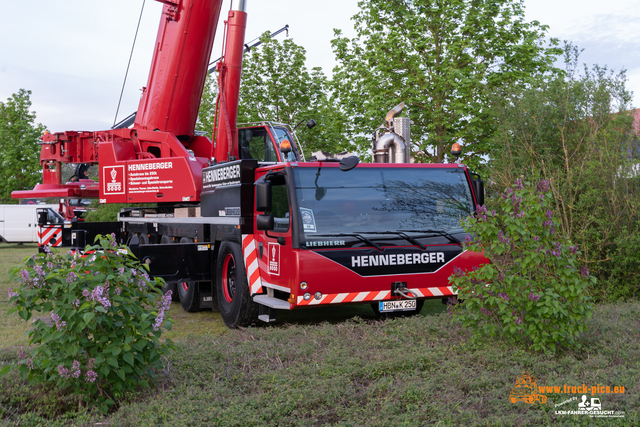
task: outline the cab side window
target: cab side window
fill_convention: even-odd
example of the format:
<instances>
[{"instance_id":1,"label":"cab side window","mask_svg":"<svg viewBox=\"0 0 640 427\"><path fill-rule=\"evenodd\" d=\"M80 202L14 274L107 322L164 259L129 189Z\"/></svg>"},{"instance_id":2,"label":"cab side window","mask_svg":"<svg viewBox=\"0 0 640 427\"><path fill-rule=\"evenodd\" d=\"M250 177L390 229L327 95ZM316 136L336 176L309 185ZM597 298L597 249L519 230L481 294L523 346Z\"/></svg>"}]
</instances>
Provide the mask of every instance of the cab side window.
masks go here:
<instances>
[{"instance_id":1,"label":"cab side window","mask_svg":"<svg viewBox=\"0 0 640 427\"><path fill-rule=\"evenodd\" d=\"M274 217L275 226L274 231L277 232L286 232L289 228L290 218L289 207L289 203L285 184L272 186L272 211L271 213Z\"/></svg>"},{"instance_id":2,"label":"cab side window","mask_svg":"<svg viewBox=\"0 0 640 427\"><path fill-rule=\"evenodd\" d=\"M252 128L248 129L238 129L238 138L240 145L240 157L243 159L254 159L263 162L278 162L278 160L272 139L265 128Z\"/></svg>"}]
</instances>

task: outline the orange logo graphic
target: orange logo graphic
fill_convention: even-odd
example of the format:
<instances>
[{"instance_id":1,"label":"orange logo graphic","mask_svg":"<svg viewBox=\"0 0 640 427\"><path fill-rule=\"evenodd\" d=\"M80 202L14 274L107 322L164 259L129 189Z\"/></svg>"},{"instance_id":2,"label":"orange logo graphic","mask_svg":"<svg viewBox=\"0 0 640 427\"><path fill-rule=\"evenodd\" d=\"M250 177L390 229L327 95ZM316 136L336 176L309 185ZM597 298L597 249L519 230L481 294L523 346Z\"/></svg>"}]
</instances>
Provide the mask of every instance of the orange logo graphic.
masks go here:
<instances>
[{"instance_id":1,"label":"orange logo graphic","mask_svg":"<svg viewBox=\"0 0 640 427\"><path fill-rule=\"evenodd\" d=\"M547 396L538 393L538 390L535 377L527 373L523 373L517 377L515 385L511 390L509 395L509 399L512 404L518 401L523 401L532 404L535 402L546 403L547 399Z\"/></svg>"}]
</instances>

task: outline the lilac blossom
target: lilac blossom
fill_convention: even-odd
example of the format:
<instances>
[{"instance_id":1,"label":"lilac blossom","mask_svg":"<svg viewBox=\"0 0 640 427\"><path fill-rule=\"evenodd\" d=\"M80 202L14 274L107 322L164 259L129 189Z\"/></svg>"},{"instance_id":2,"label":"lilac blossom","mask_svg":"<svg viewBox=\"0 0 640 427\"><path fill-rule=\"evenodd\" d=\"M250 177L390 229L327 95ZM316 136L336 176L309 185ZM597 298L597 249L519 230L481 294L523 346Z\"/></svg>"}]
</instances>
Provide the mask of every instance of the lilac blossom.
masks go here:
<instances>
[{"instance_id":1,"label":"lilac blossom","mask_svg":"<svg viewBox=\"0 0 640 427\"><path fill-rule=\"evenodd\" d=\"M86 381L91 383L95 382L98 376L96 372L92 370L90 370L86 372L85 377Z\"/></svg>"},{"instance_id":2,"label":"lilac blossom","mask_svg":"<svg viewBox=\"0 0 640 427\"><path fill-rule=\"evenodd\" d=\"M35 265L34 268L35 272L41 277L44 276L44 272L41 266L39 265Z\"/></svg>"},{"instance_id":3,"label":"lilac blossom","mask_svg":"<svg viewBox=\"0 0 640 427\"><path fill-rule=\"evenodd\" d=\"M157 307L158 311L158 315L155 320L153 327L153 331L158 331L164 319L165 311L169 309L171 304L172 296L172 292L170 289L167 293L162 296L159 302Z\"/></svg>"},{"instance_id":4,"label":"lilac blossom","mask_svg":"<svg viewBox=\"0 0 640 427\"><path fill-rule=\"evenodd\" d=\"M539 241L540 237L536 235L536 236L533 237L533 240L537 242Z\"/></svg>"},{"instance_id":5,"label":"lilac blossom","mask_svg":"<svg viewBox=\"0 0 640 427\"><path fill-rule=\"evenodd\" d=\"M108 280L104 286L96 286L89 297L89 300L99 302L103 307L103 308L107 309L112 305L108 297ZM83 294L84 296L84 291Z\"/></svg>"},{"instance_id":6,"label":"lilac blossom","mask_svg":"<svg viewBox=\"0 0 640 427\"><path fill-rule=\"evenodd\" d=\"M476 211L477 215L480 220L485 221L487 220L487 214L486 216L487 211L485 205L479 206L481 205L476 205Z\"/></svg>"},{"instance_id":7,"label":"lilac blossom","mask_svg":"<svg viewBox=\"0 0 640 427\"><path fill-rule=\"evenodd\" d=\"M543 193L549 190L550 188L549 181L547 180L541 180L537 185L537 190L542 193Z\"/></svg>"},{"instance_id":8,"label":"lilac blossom","mask_svg":"<svg viewBox=\"0 0 640 427\"><path fill-rule=\"evenodd\" d=\"M498 233L498 237L500 242L504 244L506 244L510 243L510 239L505 236L502 230L501 229Z\"/></svg>"},{"instance_id":9,"label":"lilac blossom","mask_svg":"<svg viewBox=\"0 0 640 427\"><path fill-rule=\"evenodd\" d=\"M587 266L585 265L584 265L581 270L581 275L584 279L585 278L588 276L589 276L589 271Z\"/></svg>"},{"instance_id":10,"label":"lilac blossom","mask_svg":"<svg viewBox=\"0 0 640 427\"><path fill-rule=\"evenodd\" d=\"M9 299L15 296L19 296L19 293L10 288L8 291L8 297Z\"/></svg>"},{"instance_id":11,"label":"lilac blossom","mask_svg":"<svg viewBox=\"0 0 640 427\"><path fill-rule=\"evenodd\" d=\"M522 190L523 188L522 181L519 177L515 182L514 187L517 190Z\"/></svg>"},{"instance_id":12,"label":"lilac blossom","mask_svg":"<svg viewBox=\"0 0 640 427\"><path fill-rule=\"evenodd\" d=\"M75 272L71 271L67 276L66 279L67 283L71 283L78 279L78 277Z\"/></svg>"},{"instance_id":13,"label":"lilac blossom","mask_svg":"<svg viewBox=\"0 0 640 427\"><path fill-rule=\"evenodd\" d=\"M44 252L47 254L51 254L51 250L50 246L46 245L45 247L44 245Z\"/></svg>"},{"instance_id":14,"label":"lilac blossom","mask_svg":"<svg viewBox=\"0 0 640 427\"><path fill-rule=\"evenodd\" d=\"M540 299L540 295L536 294L535 294L532 292L531 292L528 297L531 301L536 302Z\"/></svg>"},{"instance_id":15,"label":"lilac blossom","mask_svg":"<svg viewBox=\"0 0 640 427\"><path fill-rule=\"evenodd\" d=\"M57 368L60 376L65 379L69 379L71 375L71 373L68 369L61 365L57 365L59 366Z\"/></svg>"},{"instance_id":16,"label":"lilac blossom","mask_svg":"<svg viewBox=\"0 0 640 427\"><path fill-rule=\"evenodd\" d=\"M125 271L124 267L119 267L118 270L120 276L122 276L124 273L124 269Z\"/></svg>"},{"instance_id":17,"label":"lilac blossom","mask_svg":"<svg viewBox=\"0 0 640 427\"><path fill-rule=\"evenodd\" d=\"M498 292L498 297L499 297L506 301L507 303L509 300L509 299L508 295L504 292L500 292L499 294Z\"/></svg>"},{"instance_id":18,"label":"lilac blossom","mask_svg":"<svg viewBox=\"0 0 640 427\"><path fill-rule=\"evenodd\" d=\"M575 246L571 246L569 249L571 254L576 254L577 250L578 250L578 246L576 244Z\"/></svg>"},{"instance_id":19,"label":"lilac blossom","mask_svg":"<svg viewBox=\"0 0 640 427\"><path fill-rule=\"evenodd\" d=\"M61 320L60 316L53 311L51 311L51 315L50 315L52 320L55 324L58 331L62 330L62 328L66 327L66 321L61 321Z\"/></svg>"},{"instance_id":20,"label":"lilac blossom","mask_svg":"<svg viewBox=\"0 0 640 427\"><path fill-rule=\"evenodd\" d=\"M28 281L29 277L29 272L27 270L23 269L21 269L20 272L21 277L24 282Z\"/></svg>"},{"instance_id":21,"label":"lilac blossom","mask_svg":"<svg viewBox=\"0 0 640 427\"><path fill-rule=\"evenodd\" d=\"M453 266L453 270L456 277L462 277L464 274L463 270L457 267L458 266Z\"/></svg>"},{"instance_id":22,"label":"lilac blossom","mask_svg":"<svg viewBox=\"0 0 640 427\"><path fill-rule=\"evenodd\" d=\"M465 235L465 242L466 244L470 244L472 241L469 235Z\"/></svg>"},{"instance_id":23,"label":"lilac blossom","mask_svg":"<svg viewBox=\"0 0 640 427\"><path fill-rule=\"evenodd\" d=\"M520 323L521 325L522 321L521 317L517 317L515 321L515 323L519 325Z\"/></svg>"},{"instance_id":24,"label":"lilac blossom","mask_svg":"<svg viewBox=\"0 0 640 427\"><path fill-rule=\"evenodd\" d=\"M492 313L488 310L484 308L481 308L480 311L484 314L488 316L492 315L490 314Z\"/></svg>"}]
</instances>

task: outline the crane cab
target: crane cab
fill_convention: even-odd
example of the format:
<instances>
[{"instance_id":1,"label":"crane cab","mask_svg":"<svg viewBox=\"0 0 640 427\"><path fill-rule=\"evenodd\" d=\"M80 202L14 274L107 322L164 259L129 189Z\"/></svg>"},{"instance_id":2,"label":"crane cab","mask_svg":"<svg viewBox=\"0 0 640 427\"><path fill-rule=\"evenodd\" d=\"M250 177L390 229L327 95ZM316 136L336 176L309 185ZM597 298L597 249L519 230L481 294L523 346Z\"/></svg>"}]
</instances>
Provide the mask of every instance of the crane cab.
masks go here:
<instances>
[{"instance_id":1,"label":"crane cab","mask_svg":"<svg viewBox=\"0 0 640 427\"><path fill-rule=\"evenodd\" d=\"M294 131L289 125L280 123L266 122L258 122L239 125L237 130L238 134L239 155L242 160L254 159L261 163L293 162L305 161Z\"/></svg>"}]
</instances>

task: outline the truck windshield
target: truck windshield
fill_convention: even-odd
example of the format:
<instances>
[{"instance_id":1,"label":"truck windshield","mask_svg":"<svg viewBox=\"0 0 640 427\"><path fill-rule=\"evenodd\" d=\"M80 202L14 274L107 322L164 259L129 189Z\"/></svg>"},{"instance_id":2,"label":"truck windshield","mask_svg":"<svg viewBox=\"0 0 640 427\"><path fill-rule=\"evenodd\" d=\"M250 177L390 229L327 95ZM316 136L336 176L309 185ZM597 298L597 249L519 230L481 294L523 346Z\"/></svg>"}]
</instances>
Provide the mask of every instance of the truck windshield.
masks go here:
<instances>
[{"instance_id":1,"label":"truck windshield","mask_svg":"<svg viewBox=\"0 0 640 427\"><path fill-rule=\"evenodd\" d=\"M451 233L462 232L460 221L474 212L470 187L463 169L457 168L416 168L386 167L382 168L360 167L344 173L338 167L300 168L294 168L296 193L305 236L309 237L318 234L360 233L403 230L412 231L436 230Z\"/></svg>"}]
</instances>

